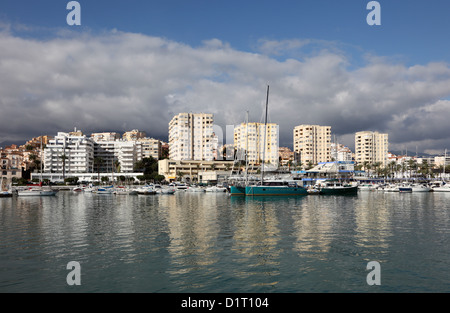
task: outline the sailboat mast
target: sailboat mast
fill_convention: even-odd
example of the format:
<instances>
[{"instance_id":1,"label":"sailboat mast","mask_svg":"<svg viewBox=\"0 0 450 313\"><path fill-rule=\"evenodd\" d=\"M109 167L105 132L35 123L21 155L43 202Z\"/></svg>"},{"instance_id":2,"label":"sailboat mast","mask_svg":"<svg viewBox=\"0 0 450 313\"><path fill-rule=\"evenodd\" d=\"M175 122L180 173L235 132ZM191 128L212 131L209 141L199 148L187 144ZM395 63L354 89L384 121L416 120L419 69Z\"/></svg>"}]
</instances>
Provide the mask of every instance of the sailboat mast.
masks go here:
<instances>
[{"instance_id":1,"label":"sailboat mast","mask_svg":"<svg viewBox=\"0 0 450 313\"><path fill-rule=\"evenodd\" d=\"M43 156L43 142L42 144L43 138L41 134L40 147L41 158L40 167L40 183L42 184L43 179L42 178L42 173L43 169L42 168L44 159Z\"/></svg>"},{"instance_id":2,"label":"sailboat mast","mask_svg":"<svg viewBox=\"0 0 450 313\"><path fill-rule=\"evenodd\" d=\"M268 84L267 89L266 103L265 114L264 133L263 150L263 157L261 169L261 186L263 183L264 170L265 158L266 142L267 128L267 124L268 108L269 90L269 86Z\"/></svg>"},{"instance_id":3,"label":"sailboat mast","mask_svg":"<svg viewBox=\"0 0 450 313\"><path fill-rule=\"evenodd\" d=\"M247 111L246 114L246 140L245 157L245 165L246 167L245 172L245 185L247 185L248 181L248 131L249 115L249 111Z\"/></svg>"},{"instance_id":4,"label":"sailboat mast","mask_svg":"<svg viewBox=\"0 0 450 313\"><path fill-rule=\"evenodd\" d=\"M444 156L443 171L443 175L442 179L444 180L445 175L446 159L447 149L445 149Z\"/></svg>"}]
</instances>

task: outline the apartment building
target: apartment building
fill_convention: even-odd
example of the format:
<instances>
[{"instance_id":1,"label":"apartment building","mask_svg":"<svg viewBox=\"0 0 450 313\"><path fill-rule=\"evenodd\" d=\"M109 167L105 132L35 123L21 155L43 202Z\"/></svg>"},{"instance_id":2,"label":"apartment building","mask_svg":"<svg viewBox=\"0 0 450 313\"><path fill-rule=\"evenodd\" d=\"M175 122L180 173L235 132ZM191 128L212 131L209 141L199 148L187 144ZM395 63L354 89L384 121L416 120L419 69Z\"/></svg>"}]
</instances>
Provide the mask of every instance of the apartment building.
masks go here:
<instances>
[{"instance_id":1,"label":"apartment building","mask_svg":"<svg viewBox=\"0 0 450 313\"><path fill-rule=\"evenodd\" d=\"M0 150L0 180L4 180L10 183L13 178L22 178L22 170L24 167L24 158L22 153L17 145L12 145Z\"/></svg>"},{"instance_id":2,"label":"apartment building","mask_svg":"<svg viewBox=\"0 0 450 313\"><path fill-rule=\"evenodd\" d=\"M138 139L138 141L141 145L142 153L142 158L149 158L151 157L157 160L159 160L162 156L162 143L160 140L152 138L142 138Z\"/></svg>"},{"instance_id":3,"label":"apartment building","mask_svg":"<svg viewBox=\"0 0 450 313\"><path fill-rule=\"evenodd\" d=\"M215 177L219 176L226 177L230 175L230 170L232 169L234 161L229 161L223 160L217 161L213 161L175 160L163 159L158 162L158 171L159 175L163 175L167 181L181 180L193 182L206 182L206 178L202 179L202 175L206 177L205 173L214 173Z\"/></svg>"},{"instance_id":4,"label":"apartment building","mask_svg":"<svg viewBox=\"0 0 450 313\"><path fill-rule=\"evenodd\" d=\"M94 171L102 173L128 173L133 172L135 163L141 160L143 156L142 151L142 145L140 141L108 140L99 140L95 141L94 150Z\"/></svg>"},{"instance_id":5,"label":"apartment building","mask_svg":"<svg viewBox=\"0 0 450 313\"><path fill-rule=\"evenodd\" d=\"M125 132L122 137L123 140L128 141L136 141L142 138L144 138L146 137L146 133L138 130L137 129L133 129L135 130Z\"/></svg>"},{"instance_id":6,"label":"apartment building","mask_svg":"<svg viewBox=\"0 0 450 313\"><path fill-rule=\"evenodd\" d=\"M335 143L331 143L331 156L334 161L352 161L353 157L353 154L351 150L347 147L342 144Z\"/></svg>"},{"instance_id":7,"label":"apartment building","mask_svg":"<svg viewBox=\"0 0 450 313\"><path fill-rule=\"evenodd\" d=\"M286 166L293 162L295 159L295 153L290 149L287 147L280 147L278 153L280 162L282 166Z\"/></svg>"},{"instance_id":8,"label":"apartment building","mask_svg":"<svg viewBox=\"0 0 450 313\"><path fill-rule=\"evenodd\" d=\"M370 131L363 131L355 133L355 161L359 164L366 162L370 164L379 163L383 164L381 165L386 167L388 155L388 134Z\"/></svg>"},{"instance_id":9,"label":"apartment building","mask_svg":"<svg viewBox=\"0 0 450 313\"><path fill-rule=\"evenodd\" d=\"M317 164L321 162L327 162L331 161L331 126L307 125L299 125L294 128L293 133L293 143L294 151L298 157L297 161L304 165L309 164L307 163Z\"/></svg>"},{"instance_id":10,"label":"apartment building","mask_svg":"<svg viewBox=\"0 0 450 313\"><path fill-rule=\"evenodd\" d=\"M210 161L214 159L213 152L213 140L214 136L213 129L213 115L204 113L180 113L172 118L169 124L169 158L172 160L203 160Z\"/></svg>"},{"instance_id":11,"label":"apartment building","mask_svg":"<svg viewBox=\"0 0 450 313\"><path fill-rule=\"evenodd\" d=\"M112 141L119 140L121 137L119 133L115 132L104 132L100 133L92 133L90 138L96 142L101 141Z\"/></svg>"},{"instance_id":12,"label":"apartment building","mask_svg":"<svg viewBox=\"0 0 450 313\"><path fill-rule=\"evenodd\" d=\"M93 171L94 159L94 141L85 135L83 135L81 131L77 131L69 133L58 132L54 139L50 140L44 150L44 172L51 173L87 173Z\"/></svg>"},{"instance_id":13,"label":"apartment building","mask_svg":"<svg viewBox=\"0 0 450 313\"><path fill-rule=\"evenodd\" d=\"M252 165L261 164L263 160L266 164L278 165L279 155L278 156L279 142L279 126L274 123L269 123L266 125L263 123L254 123L243 123L235 127L234 132L234 147L240 156L241 159L245 159L245 151L247 151L248 162Z\"/></svg>"}]
</instances>

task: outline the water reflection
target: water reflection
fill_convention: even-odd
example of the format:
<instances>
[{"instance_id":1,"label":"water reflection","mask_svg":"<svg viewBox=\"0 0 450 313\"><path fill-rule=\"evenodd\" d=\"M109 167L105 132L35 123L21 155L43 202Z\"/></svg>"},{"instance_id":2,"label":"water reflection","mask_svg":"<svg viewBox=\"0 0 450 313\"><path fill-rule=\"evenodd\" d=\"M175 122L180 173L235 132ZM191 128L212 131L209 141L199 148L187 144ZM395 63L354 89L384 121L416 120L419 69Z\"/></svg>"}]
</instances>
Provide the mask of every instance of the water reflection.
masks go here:
<instances>
[{"instance_id":1,"label":"water reflection","mask_svg":"<svg viewBox=\"0 0 450 313\"><path fill-rule=\"evenodd\" d=\"M239 264L250 264L250 266L238 266L234 271L235 275L240 279L246 279L250 277L254 280L252 286L272 286L278 283L277 277L280 273L279 269L281 248L279 247L280 235L280 227L277 215L278 205L284 206L282 200L275 201L271 198L260 197L254 198L246 197L243 209L238 216L234 217L234 230L232 251L236 252L235 262Z\"/></svg>"},{"instance_id":2,"label":"water reflection","mask_svg":"<svg viewBox=\"0 0 450 313\"><path fill-rule=\"evenodd\" d=\"M450 211L448 204L450 194L408 194L369 192L352 197L330 196L283 197L231 197L226 194L214 194L178 193L174 195L134 196L111 196L62 192L54 197L0 199L0 257L2 264L0 271L0 291L69 291L65 283L66 272L65 265L72 260L81 262L83 274L82 292L119 292L123 291L152 292L288 292L311 291L360 291L365 283L367 261L377 260L383 263L383 289L388 291L427 290L447 291L450 278L447 269L449 265Z\"/></svg>"},{"instance_id":3,"label":"water reflection","mask_svg":"<svg viewBox=\"0 0 450 313\"><path fill-rule=\"evenodd\" d=\"M384 255L385 255L389 248L390 237L392 236L392 213L391 209L394 204L392 199L400 194L396 193L364 192L360 192L358 196L358 200L355 204L355 213L356 233L355 235L356 245L372 253L365 259L370 262L370 256L375 257L378 261L382 261Z\"/></svg>"},{"instance_id":4,"label":"water reflection","mask_svg":"<svg viewBox=\"0 0 450 313\"><path fill-rule=\"evenodd\" d=\"M210 266L218 261L217 249L218 225L217 216L217 212L220 208L216 194L202 194L178 193L166 201L176 201L171 205L165 207L167 211L167 219L170 243L167 249L171 257L171 263L169 274L177 277L177 283L184 288L200 288L204 285L198 282L202 279L197 279L195 284L188 274L203 276L213 275L214 267Z\"/></svg>"},{"instance_id":5,"label":"water reflection","mask_svg":"<svg viewBox=\"0 0 450 313\"><path fill-rule=\"evenodd\" d=\"M324 259L326 254L329 250L334 235L333 230L335 209L333 205L329 204L327 205L319 204L319 201L324 198L318 196L308 197L298 209L293 214L294 224L293 226L295 231L296 241L294 244L294 250L298 252L301 255L308 255L320 259Z\"/></svg>"}]
</instances>

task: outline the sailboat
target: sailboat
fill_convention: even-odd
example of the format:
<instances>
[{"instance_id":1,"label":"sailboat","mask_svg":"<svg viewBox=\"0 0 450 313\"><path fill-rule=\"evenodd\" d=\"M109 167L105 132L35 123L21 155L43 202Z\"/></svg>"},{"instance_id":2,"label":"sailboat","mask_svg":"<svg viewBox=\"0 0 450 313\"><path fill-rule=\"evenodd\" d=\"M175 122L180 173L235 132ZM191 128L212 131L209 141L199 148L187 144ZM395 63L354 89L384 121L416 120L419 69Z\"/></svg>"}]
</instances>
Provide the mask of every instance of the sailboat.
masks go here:
<instances>
[{"instance_id":1,"label":"sailboat","mask_svg":"<svg viewBox=\"0 0 450 313\"><path fill-rule=\"evenodd\" d=\"M264 173L265 153L266 147L265 147L267 132L267 120L268 110L269 90L269 86L267 86L266 106L265 117L264 137L263 152L263 156L261 170L261 180L259 184L254 186L250 185L245 187L245 192L246 196L272 196L303 195L308 195L307 189L301 185L300 181L292 180L268 180L264 181Z\"/></svg>"}]
</instances>

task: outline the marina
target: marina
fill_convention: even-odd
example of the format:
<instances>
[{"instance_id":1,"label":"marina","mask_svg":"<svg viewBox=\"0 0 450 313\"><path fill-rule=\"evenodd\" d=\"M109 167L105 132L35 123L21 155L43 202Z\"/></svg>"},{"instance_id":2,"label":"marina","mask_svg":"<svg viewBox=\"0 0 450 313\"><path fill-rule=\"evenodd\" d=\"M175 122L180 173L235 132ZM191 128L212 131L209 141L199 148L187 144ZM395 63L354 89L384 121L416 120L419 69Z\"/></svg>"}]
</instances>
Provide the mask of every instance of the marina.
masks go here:
<instances>
[{"instance_id":1,"label":"marina","mask_svg":"<svg viewBox=\"0 0 450 313\"><path fill-rule=\"evenodd\" d=\"M6 292L276 292L450 292L449 261L450 212L447 205L450 200L450 193L428 192L407 193L378 191L368 192L362 191L349 195L279 196L232 196L227 192L190 192L189 188L170 194L136 195L109 195L63 190L51 197L26 197L16 196L0 199L2 267L0 271L0 291ZM66 265L70 261L80 262L82 269L82 285L75 289L65 283ZM374 288L366 284L366 264L373 260L380 262L382 269L382 284Z\"/></svg>"}]
</instances>

